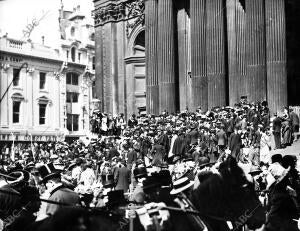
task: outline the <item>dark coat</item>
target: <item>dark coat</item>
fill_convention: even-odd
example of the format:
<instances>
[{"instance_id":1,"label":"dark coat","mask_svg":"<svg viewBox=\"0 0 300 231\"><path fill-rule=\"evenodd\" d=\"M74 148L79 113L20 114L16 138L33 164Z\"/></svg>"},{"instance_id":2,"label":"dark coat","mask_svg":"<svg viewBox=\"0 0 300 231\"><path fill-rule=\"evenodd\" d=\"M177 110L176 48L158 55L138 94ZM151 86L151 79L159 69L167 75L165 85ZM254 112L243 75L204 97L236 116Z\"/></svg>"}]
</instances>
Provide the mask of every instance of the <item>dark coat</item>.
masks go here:
<instances>
[{"instance_id":1,"label":"dark coat","mask_svg":"<svg viewBox=\"0 0 300 231\"><path fill-rule=\"evenodd\" d=\"M65 187L62 185L60 186L59 186L50 193L50 195L49 200L53 201L58 202L72 206L74 206L80 203L80 200L79 195L70 189ZM47 204L46 210L46 214L53 215L59 209L63 207L64 206L53 204Z\"/></svg>"},{"instance_id":2,"label":"dark coat","mask_svg":"<svg viewBox=\"0 0 300 231\"><path fill-rule=\"evenodd\" d=\"M133 150L129 152L127 156L128 160L127 158L127 164L132 164L136 162L137 158L137 152L134 150Z\"/></svg>"},{"instance_id":3,"label":"dark coat","mask_svg":"<svg viewBox=\"0 0 300 231\"><path fill-rule=\"evenodd\" d=\"M231 149L231 153L232 157L237 158L239 156L241 147L242 146L242 142L240 134L232 133L229 138L228 145L230 151Z\"/></svg>"},{"instance_id":4,"label":"dark coat","mask_svg":"<svg viewBox=\"0 0 300 231\"><path fill-rule=\"evenodd\" d=\"M290 118L292 122L292 124L293 126L298 125L299 125L299 117L295 112L291 112L290 114Z\"/></svg>"},{"instance_id":5,"label":"dark coat","mask_svg":"<svg viewBox=\"0 0 300 231\"><path fill-rule=\"evenodd\" d=\"M169 138L167 134L162 134L159 138L159 144L161 144L164 148L166 153L167 152L168 154L170 147L170 142Z\"/></svg>"},{"instance_id":6,"label":"dark coat","mask_svg":"<svg viewBox=\"0 0 300 231\"><path fill-rule=\"evenodd\" d=\"M216 135L217 139L217 143L220 147L221 146L227 145L227 137L226 132L222 129L219 131L218 131Z\"/></svg>"},{"instance_id":7,"label":"dark coat","mask_svg":"<svg viewBox=\"0 0 300 231\"><path fill-rule=\"evenodd\" d=\"M193 129L195 130L192 130L189 134L191 138L191 142L189 143L194 144L198 142L199 134L198 130L197 129Z\"/></svg>"},{"instance_id":8,"label":"dark coat","mask_svg":"<svg viewBox=\"0 0 300 231\"><path fill-rule=\"evenodd\" d=\"M291 219L298 219L298 215L297 208L292 198L289 194L285 189L280 189L274 188L276 189L271 190L269 197L269 209L265 226L265 231L294 231L298 230L297 227L297 222L296 222ZM277 187L277 185L274 186Z\"/></svg>"},{"instance_id":9,"label":"dark coat","mask_svg":"<svg viewBox=\"0 0 300 231\"><path fill-rule=\"evenodd\" d=\"M114 174L115 188L117 190L124 190L122 191L127 192L128 191L131 177L131 172L128 168L123 166L124 167L118 168L116 169Z\"/></svg>"},{"instance_id":10,"label":"dark coat","mask_svg":"<svg viewBox=\"0 0 300 231\"><path fill-rule=\"evenodd\" d=\"M151 154L153 157L152 164L157 163L162 163L163 159L164 160L166 153L164 146L160 144L156 144L152 147Z\"/></svg>"},{"instance_id":11,"label":"dark coat","mask_svg":"<svg viewBox=\"0 0 300 231\"><path fill-rule=\"evenodd\" d=\"M282 120L278 117L276 117L273 121L273 132L278 133L282 132L281 131L282 124Z\"/></svg>"},{"instance_id":12,"label":"dark coat","mask_svg":"<svg viewBox=\"0 0 300 231\"><path fill-rule=\"evenodd\" d=\"M172 153L174 153L175 156L184 156L186 152L186 141L183 135L180 135L174 142Z\"/></svg>"}]
</instances>

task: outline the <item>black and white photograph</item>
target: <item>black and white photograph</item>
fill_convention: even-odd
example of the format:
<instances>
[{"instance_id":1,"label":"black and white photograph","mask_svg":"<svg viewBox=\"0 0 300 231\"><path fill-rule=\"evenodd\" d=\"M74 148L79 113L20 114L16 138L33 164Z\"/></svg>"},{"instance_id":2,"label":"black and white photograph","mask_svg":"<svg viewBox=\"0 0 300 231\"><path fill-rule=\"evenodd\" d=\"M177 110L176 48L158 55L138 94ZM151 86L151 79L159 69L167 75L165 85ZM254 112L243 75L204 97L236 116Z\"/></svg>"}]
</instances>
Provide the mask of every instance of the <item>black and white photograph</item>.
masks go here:
<instances>
[{"instance_id":1,"label":"black and white photograph","mask_svg":"<svg viewBox=\"0 0 300 231\"><path fill-rule=\"evenodd\" d=\"M0 0L0 231L300 231L300 135L299 128L300 104L300 0Z\"/></svg>"}]
</instances>

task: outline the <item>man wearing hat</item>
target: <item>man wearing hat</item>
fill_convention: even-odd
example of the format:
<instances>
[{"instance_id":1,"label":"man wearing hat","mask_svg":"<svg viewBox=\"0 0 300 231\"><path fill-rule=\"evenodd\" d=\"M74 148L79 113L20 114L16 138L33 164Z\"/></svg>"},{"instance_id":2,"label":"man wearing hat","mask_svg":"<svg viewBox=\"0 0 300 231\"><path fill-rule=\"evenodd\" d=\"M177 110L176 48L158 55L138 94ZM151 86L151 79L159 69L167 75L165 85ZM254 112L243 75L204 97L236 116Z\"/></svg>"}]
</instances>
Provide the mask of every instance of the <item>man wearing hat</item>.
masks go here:
<instances>
[{"instance_id":1,"label":"man wearing hat","mask_svg":"<svg viewBox=\"0 0 300 231\"><path fill-rule=\"evenodd\" d=\"M231 156L237 159L237 162L239 159L240 151L242 144L241 135L239 133L239 129L240 128L236 127L234 128L234 132L230 135L228 143L228 147L231 152Z\"/></svg>"},{"instance_id":2,"label":"man wearing hat","mask_svg":"<svg viewBox=\"0 0 300 231\"><path fill-rule=\"evenodd\" d=\"M131 181L131 172L126 166L126 165L125 161L124 161L117 163L117 167L115 171L114 170L114 174L115 188L117 190L122 190L125 192L127 192L129 188L129 185Z\"/></svg>"},{"instance_id":3,"label":"man wearing hat","mask_svg":"<svg viewBox=\"0 0 300 231\"><path fill-rule=\"evenodd\" d=\"M52 215L57 212L57 210L63 206L74 206L79 204L80 200L79 195L70 189L65 187L62 183L61 181L61 177L60 172L57 171L54 167L53 163L49 163L38 168L39 173L40 173L42 180L50 194L49 199L51 201L58 202L62 204L60 205L48 203L46 209L46 214L48 215Z\"/></svg>"}]
</instances>

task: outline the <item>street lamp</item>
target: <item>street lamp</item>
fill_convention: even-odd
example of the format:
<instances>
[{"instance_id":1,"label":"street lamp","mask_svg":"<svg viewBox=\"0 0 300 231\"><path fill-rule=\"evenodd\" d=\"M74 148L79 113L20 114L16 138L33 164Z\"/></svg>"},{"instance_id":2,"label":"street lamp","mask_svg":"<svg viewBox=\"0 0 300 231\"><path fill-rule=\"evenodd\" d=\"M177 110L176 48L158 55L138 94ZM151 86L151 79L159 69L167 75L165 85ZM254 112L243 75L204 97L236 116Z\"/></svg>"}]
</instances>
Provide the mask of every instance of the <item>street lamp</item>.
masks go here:
<instances>
[{"instance_id":1,"label":"street lamp","mask_svg":"<svg viewBox=\"0 0 300 231\"><path fill-rule=\"evenodd\" d=\"M15 80L16 79L14 75L13 78L11 82L7 88L2 96L1 95L0 103L1 105L1 103L8 91L11 86ZM24 62L19 69L17 75L15 76L19 76L21 69L25 67L27 70L28 66L28 63L26 62Z\"/></svg>"}]
</instances>

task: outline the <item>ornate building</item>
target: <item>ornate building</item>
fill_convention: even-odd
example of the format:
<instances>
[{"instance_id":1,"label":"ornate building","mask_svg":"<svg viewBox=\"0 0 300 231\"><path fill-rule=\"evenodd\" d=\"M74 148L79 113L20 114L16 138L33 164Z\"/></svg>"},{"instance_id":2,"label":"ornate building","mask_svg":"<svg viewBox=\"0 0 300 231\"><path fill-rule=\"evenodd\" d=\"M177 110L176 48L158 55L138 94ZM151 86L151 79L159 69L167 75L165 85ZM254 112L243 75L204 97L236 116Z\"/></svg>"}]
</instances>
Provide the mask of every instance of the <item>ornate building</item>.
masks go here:
<instances>
[{"instance_id":1,"label":"ornate building","mask_svg":"<svg viewBox=\"0 0 300 231\"><path fill-rule=\"evenodd\" d=\"M95 79L94 70L94 32L93 21L87 19L81 12L79 5L71 11L67 11L62 8L60 10L60 17L56 24L60 26L61 37L59 50L43 45L44 36L39 44L32 41L28 41L13 39L6 35L0 38L0 94L1 98L0 109L0 141L4 141L0 145L13 141L18 142L42 142L62 140L71 140L90 135L90 127L89 118L92 113L92 100L94 97L93 91Z\"/></svg>"},{"instance_id":2,"label":"ornate building","mask_svg":"<svg viewBox=\"0 0 300 231\"><path fill-rule=\"evenodd\" d=\"M233 105L239 101L242 96L246 96L250 102L267 100L272 111L276 111L287 105L300 105L300 100L297 96L297 89L300 85L300 75L297 67L300 63L300 35L295 26L299 18L299 1L285 0L175 0L95 0L95 9L93 13L96 33L96 76L97 94L101 102L103 111L115 114L123 112L128 115L142 110L146 107L148 113L158 114L164 110L172 112L188 108L193 110L200 106L204 111L215 106Z\"/></svg>"}]
</instances>

